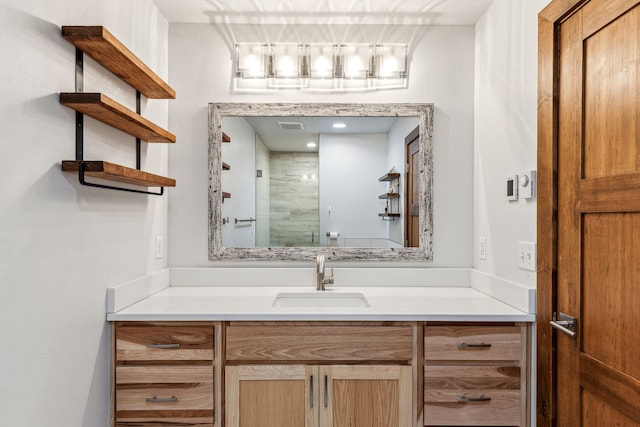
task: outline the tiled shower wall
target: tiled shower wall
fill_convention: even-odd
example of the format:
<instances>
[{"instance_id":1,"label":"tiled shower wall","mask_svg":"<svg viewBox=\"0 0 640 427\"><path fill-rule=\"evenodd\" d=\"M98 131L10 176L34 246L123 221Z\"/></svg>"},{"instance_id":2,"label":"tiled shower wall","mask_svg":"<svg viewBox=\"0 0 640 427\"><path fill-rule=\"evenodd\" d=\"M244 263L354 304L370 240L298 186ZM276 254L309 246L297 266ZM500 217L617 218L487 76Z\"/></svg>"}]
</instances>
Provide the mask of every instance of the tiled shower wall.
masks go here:
<instances>
[{"instance_id":1,"label":"tiled shower wall","mask_svg":"<svg viewBox=\"0 0 640 427\"><path fill-rule=\"evenodd\" d=\"M306 247L319 245L319 189L318 172L319 168L318 153L276 152L270 152L270 217L271 221L270 232L271 246L301 246Z\"/></svg>"}]
</instances>

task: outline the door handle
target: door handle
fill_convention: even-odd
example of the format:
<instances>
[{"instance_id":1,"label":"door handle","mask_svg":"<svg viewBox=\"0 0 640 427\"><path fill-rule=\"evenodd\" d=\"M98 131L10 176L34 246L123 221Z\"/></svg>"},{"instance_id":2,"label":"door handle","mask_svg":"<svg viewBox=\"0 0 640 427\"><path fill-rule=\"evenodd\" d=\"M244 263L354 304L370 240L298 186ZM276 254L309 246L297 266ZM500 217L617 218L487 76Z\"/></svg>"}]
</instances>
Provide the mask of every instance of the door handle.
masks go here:
<instances>
[{"instance_id":1,"label":"door handle","mask_svg":"<svg viewBox=\"0 0 640 427\"><path fill-rule=\"evenodd\" d=\"M553 312L553 320L549 322L553 328L558 330L564 333L572 338L575 338L577 334L577 319L564 313L560 312L558 317L558 312Z\"/></svg>"}]
</instances>

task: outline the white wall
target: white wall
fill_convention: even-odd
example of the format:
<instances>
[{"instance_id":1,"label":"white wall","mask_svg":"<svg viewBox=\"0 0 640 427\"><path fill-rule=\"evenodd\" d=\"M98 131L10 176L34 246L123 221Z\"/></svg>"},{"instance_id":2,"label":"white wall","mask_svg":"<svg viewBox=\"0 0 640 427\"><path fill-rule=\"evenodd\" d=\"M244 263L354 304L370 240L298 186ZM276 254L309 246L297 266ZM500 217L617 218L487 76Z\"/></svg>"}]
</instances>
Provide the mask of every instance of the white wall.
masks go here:
<instances>
[{"instance_id":1,"label":"white wall","mask_svg":"<svg viewBox=\"0 0 640 427\"><path fill-rule=\"evenodd\" d=\"M176 101L170 104L170 127L178 136L180 143L170 151L170 174L180 182L169 198L170 266L222 266L226 263L208 261L207 187L208 183L207 158L207 103L212 102L355 102L372 103L385 102L434 103L436 108L434 138L434 261L424 266L468 267L472 265L473 231L473 113L474 27L426 27L416 34L410 69L409 85L407 89L351 93L301 93L292 89L273 92L243 93L232 92L232 55L225 43L225 29L205 24L170 24L169 39L170 73L171 81L179 95Z\"/></svg>"},{"instance_id":2,"label":"white wall","mask_svg":"<svg viewBox=\"0 0 640 427\"><path fill-rule=\"evenodd\" d=\"M378 199L379 195L384 193L388 184L379 182L378 178L386 173L387 157L387 134L321 134L319 140L320 186L319 190L320 220L320 241L322 246L328 246L326 232L338 232L340 239L369 238L387 239L386 223L377 214L384 211L384 201Z\"/></svg>"},{"instance_id":3,"label":"white wall","mask_svg":"<svg viewBox=\"0 0 640 427\"><path fill-rule=\"evenodd\" d=\"M505 197L505 180L508 175L536 168L537 148L536 142L537 80L537 14L550 0L495 0L476 26L475 103L475 144L474 227L475 267L484 272L523 284L535 285L535 273L517 268L517 241L536 241L536 202L523 200L508 203ZM477 259L478 240L481 236L487 238L487 261Z\"/></svg>"},{"instance_id":4,"label":"white wall","mask_svg":"<svg viewBox=\"0 0 640 427\"><path fill-rule=\"evenodd\" d=\"M265 247L270 245L270 203L271 199L270 192L270 153L260 136L256 134L256 163L255 168L262 171L262 176L256 179L256 221L255 225L256 231L256 246L261 247Z\"/></svg>"},{"instance_id":5,"label":"white wall","mask_svg":"<svg viewBox=\"0 0 640 427\"><path fill-rule=\"evenodd\" d=\"M244 219L255 218L256 212L255 151L256 144L255 139L255 131L243 117L228 117L223 119L222 129L231 139L231 143L223 143L221 149L222 160L231 166L230 171L223 171L221 178L222 190L231 194L231 198L222 203L222 216L229 219L229 223L223 225L222 240L224 246L241 247L255 247L255 222L244 222L235 224L235 219Z\"/></svg>"},{"instance_id":6,"label":"white wall","mask_svg":"<svg viewBox=\"0 0 640 427\"><path fill-rule=\"evenodd\" d=\"M106 288L162 269L167 259L155 260L153 247L154 235L166 236L167 198L80 187L76 176L60 172L60 160L75 158L75 113L58 103L58 92L74 92L74 47L61 38L61 25L104 25L162 77L167 77L168 25L150 0L28 0L16 1L0 0L0 51L4 53L0 66L0 120L3 132L3 151L0 157L0 285L0 413L5 426L71 426L104 427L109 425L109 380L110 334L105 319ZM85 122L86 159L100 158L135 166L135 139L87 118ZM136 92L87 58L85 65L85 91L101 91L134 109ZM143 168L159 174L167 174L167 145L157 144L143 150ZM143 104L143 115L162 126L167 126L168 101L152 100Z\"/></svg>"}]
</instances>

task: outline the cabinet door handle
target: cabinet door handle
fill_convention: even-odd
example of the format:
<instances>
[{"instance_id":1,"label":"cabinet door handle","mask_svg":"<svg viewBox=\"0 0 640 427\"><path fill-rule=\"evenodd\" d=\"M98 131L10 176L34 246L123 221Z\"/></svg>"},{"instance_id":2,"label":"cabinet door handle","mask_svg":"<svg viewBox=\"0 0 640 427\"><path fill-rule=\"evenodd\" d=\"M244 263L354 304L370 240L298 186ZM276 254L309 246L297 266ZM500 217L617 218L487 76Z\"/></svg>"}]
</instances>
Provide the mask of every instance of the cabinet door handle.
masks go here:
<instances>
[{"instance_id":1,"label":"cabinet door handle","mask_svg":"<svg viewBox=\"0 0 640 427\"><path fill-rule=\"evenodd\" d=\"M470 344L463 342L458 345L459 350L460 349L464 349L483 348L491 348L493 344L482 342L478 344Z\"/></svg>"},{"instance_id":2,"label":"cabinet door handle","mask_svg":"<svg viewBox=\"0 0 640 427\"><path fill-rule=\"evenodd\" d=\"M149 344L148 343L147 348L154 349L176 349L180 348L180 344L178 343L173 343L171 344Z\"/></svg>"},{"instance_id":3,"label":"cabinet door handle","mask_svg":"<svg viewBox=\"0 0 640 427\"><path fill-rule=\"evenodd\" d=\"M155 396L151 398L146 398L146 402L153 403L176 403L179 401L177 397L173 396L169 398L159 398Z\"/></svg>"},{"instance_id":4,"label":"cabinet door handle","mask_svg":"<svg viewBox=\"0 0 640 427\"><path fill-rule=\"evenodd\" d=\"M312 374L310 377L310 407L313 408L314 408L314 378Z\"/></svg>"},{"instance_id":5,"label":"cabinet door handle","mask_svg":"<svg viewBox=\"0 0 640 427\"><path fill-rule=\"evenodd\" d=\"M328 381L328 377L326 374L324 377L324 407L327 408L328 408L329 398Z\"/></svg>"},{"instance_id":6,"label":"cabinet door handle","mask_svg":"<svg viewBox=\"0 0 640 427\"><path fill-rule=\"evenodd\" d=\"M474 398L467 397L463 395L458 398L457 401L461 403L480 402L486 402L491 401L491 397L486 396L482 395L480 397Z\"/></svg>"}]
</instances>

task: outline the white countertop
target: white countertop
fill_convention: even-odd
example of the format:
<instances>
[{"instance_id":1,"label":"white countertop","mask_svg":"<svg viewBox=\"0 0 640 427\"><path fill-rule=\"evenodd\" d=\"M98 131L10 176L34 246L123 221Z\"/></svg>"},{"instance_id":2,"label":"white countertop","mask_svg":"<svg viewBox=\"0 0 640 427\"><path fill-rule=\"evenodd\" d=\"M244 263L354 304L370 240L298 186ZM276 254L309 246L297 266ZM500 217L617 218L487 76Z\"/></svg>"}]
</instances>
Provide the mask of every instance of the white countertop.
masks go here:
<instances>
[{"instance_id":1,"label":"white countertop","mask_svg":"<svg viewBox=\"0 0 640 427\"><path fill-rule=\"evenodd\" d=\"M273 306L274 300L279 293L312 293L321 292L309 287L282 287L264 286L260 287L238 286L170 286L132 305L107 315L107 321L185 321L240 320L327 320L350 321L366 320L391 321L508 321L535 322L535 313L526 313L471 287L337 287L323 292L330 293L359 293L365 294L369 307L308 306L288 307Z\"/></svg>"}]
</instances>

